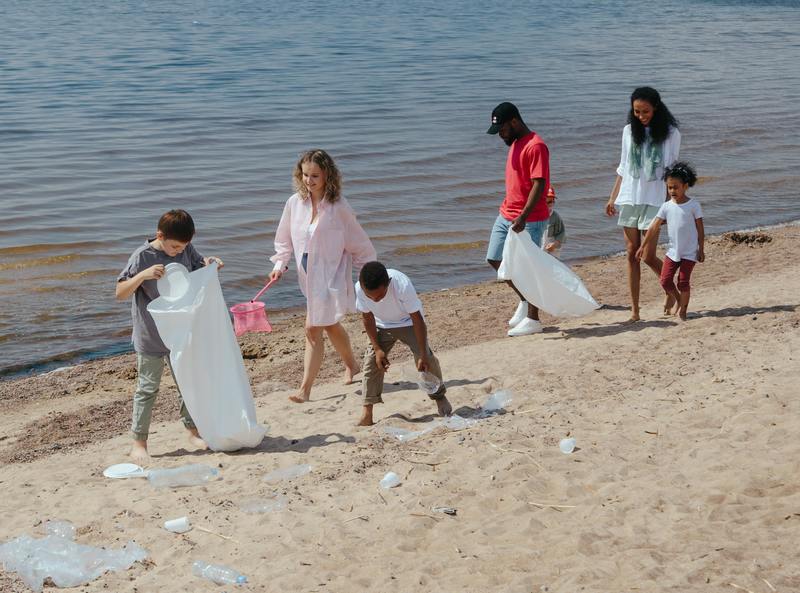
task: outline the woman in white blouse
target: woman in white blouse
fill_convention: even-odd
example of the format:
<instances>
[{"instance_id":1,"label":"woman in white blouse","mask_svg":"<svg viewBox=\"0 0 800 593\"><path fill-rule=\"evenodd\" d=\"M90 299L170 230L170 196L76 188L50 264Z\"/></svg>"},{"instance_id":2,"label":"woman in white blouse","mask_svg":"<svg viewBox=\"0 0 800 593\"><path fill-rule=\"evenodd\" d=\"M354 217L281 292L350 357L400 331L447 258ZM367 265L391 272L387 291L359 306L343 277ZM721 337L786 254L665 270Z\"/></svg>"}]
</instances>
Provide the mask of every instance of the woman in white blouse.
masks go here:
<instances>
[{"instance_id":1,"label":"woman in white blouse","mask_svg":"<svg viewBox=\"0 0 800 593\"><path fill-rule=\"evenodd\" d=\"M661 206L667 198L665 183L662 178L664 170L678 160L681 138L678 128L678 122L661 100L658 90L648 87L639 87L632 93L628 123L623 130L621 155L616 180L605 208L607 217L619 215L618 223L623 229L626 246L628 277L631 300L631 322L640 320L639 301L641 270L636 254L642 243L643 236ZM653 271L660 278L662 262L656 255L657 238L648 247L642 259ZM664 306L665 314L674 307L674 297L669 296Z\"/></svg>"}]
</instances>

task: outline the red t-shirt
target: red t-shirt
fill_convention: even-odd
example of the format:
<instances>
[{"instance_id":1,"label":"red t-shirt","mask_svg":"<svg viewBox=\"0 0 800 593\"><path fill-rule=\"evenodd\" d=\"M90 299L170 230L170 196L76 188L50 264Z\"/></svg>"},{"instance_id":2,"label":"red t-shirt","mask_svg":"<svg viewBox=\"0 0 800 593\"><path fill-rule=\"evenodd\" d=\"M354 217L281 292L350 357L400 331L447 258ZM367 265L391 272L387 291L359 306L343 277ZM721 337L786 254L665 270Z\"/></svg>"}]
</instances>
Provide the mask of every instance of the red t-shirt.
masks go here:
<instances>
[{"instance_id":1,"label":"red t-shirt","mask_svg":"<svg viewBox=\"0 0 800 593\"><path fill-rule=\"evenodd\" d=\"M506 166L505 180L506 188L506 196L500 208L500 213L506 220L511 221L521 214L527 202L533 184L532 179L543 178L545 182L541 196L525 222L543 221L549 219L549 214L545 197L550 186L549 151L543 140L534 131L530 134L515 141L509 149Z\"/></svg>"}]
</instances>

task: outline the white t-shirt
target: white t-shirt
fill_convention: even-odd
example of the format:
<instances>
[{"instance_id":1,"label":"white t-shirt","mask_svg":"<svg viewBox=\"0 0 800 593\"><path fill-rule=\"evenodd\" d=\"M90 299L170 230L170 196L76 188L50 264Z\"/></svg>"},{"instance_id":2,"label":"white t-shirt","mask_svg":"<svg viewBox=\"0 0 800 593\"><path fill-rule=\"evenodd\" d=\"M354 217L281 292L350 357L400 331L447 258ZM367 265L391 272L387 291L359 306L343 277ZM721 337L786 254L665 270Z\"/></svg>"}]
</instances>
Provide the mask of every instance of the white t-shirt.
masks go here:
<instances>
[{"instance_id":1,"label":"white t-shirt","mask_svg":"<svg viewBox=\"0 0 800 593\"><path fill-rule=\"evenodd\" d=\"M662 179L665 167L671 166L678 159L681 140L681 136L678 128L671 128L662 148L662 161L655 172L656 178L649 182L642 170L638 179L632 176L630 168L629 158L632 141L631 125L627 124L623 130L620 162L616 172L623 179L614 205L638 205L645 204L658 207L666 200L666 185Z\"/></svg>"},{"instance_id":2,"label":"white t-shirt","mask_svg":"<svg viewBox=\"0 0 800 593\"><path fill-rule=\"evenodd\" d=\"M386 295L381 301L376 302L368 298L361 289L359 281L355 283L356 297L356 306L359 312L370 312L374 315L377 327L384 329L408 326L412 325L410 314L416 312L422 312L422 304L410 279L404 274L394 269L387 269L390 280Z\"/></svg>"},{"instance_id":3,"label":"white t-shirt","mask_svg":"<svg viewBox=\"0 0 800 593\"><path fill-rule=\"evenodd\" d=\"M699 247L697 230L695 220L703 218L702 210L698 201L690 198L682 204L678 204L671 200L663 203L655 217L666 221L668 230L669 246L666 254L673 262L678 262L682 259L697 261L697 252Z\"/></svg>"}]
</instances>

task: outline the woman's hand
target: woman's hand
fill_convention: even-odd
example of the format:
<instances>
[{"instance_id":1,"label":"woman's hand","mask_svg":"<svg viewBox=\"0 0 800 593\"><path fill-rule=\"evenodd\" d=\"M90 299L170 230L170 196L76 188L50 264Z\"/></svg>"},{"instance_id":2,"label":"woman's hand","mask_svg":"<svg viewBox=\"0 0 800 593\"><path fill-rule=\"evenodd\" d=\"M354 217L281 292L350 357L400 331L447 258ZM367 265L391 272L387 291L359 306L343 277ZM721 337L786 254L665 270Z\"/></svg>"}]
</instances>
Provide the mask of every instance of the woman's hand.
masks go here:
<instances>
[{"instance_id":1,"label":"woman's hand","mask_svg":"<svg viewBox=\"0 0 800 593\"><path fill-rule=\"evenodd\" d=\"M612 217L618 214L618 213L615 207L614 202L615 200L611 199L610 198L605 207L605 212L608 217Z\"/></svg>"},{"instance_id":2,"label":"woman's hand","mask_svg":"<svg viewBox=\"0 0 800 593\"><path fill-rule=\"evenodd\" d=\"M281 270L274 270L269 274L269 278L271 282L276 282L282 277L283 273Z\"/></svg>"}]
</instances>

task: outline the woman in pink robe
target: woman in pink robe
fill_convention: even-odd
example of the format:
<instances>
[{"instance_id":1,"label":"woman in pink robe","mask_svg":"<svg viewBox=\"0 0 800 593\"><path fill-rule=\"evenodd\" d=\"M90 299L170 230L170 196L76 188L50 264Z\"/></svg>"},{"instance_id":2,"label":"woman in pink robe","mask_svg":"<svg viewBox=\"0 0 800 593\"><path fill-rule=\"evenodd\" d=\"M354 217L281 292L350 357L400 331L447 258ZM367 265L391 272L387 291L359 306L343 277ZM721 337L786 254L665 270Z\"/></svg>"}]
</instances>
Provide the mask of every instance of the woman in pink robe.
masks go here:
<instances>
[{"instance_id":1,"label":"woman in pink robe","mask_svg":"<svg viewBox=\"0 0 800 593\"><path fill-rule=\"evenodd\" d=\"M301 156L294 169L293 180L297 192L288 199L277 229L274 243L276 254L270 258L275 265L270 278L277 281L287 269L292 256L297 264L299 285L307 300L306 339L303 380L299 392L288 399L300 403L308 401L313 383L320 369L324 355L324 329L346 366L345 383L351 383L359 368L347 334L340 322L345 314L355 312L353 268L357 270L365 263L376 259L376 253L369 238L358 222L352 209L341 193L341 176L332 158L324 150L311 150Z\"/></svg>"}]
</instances>

